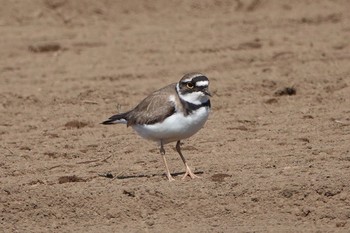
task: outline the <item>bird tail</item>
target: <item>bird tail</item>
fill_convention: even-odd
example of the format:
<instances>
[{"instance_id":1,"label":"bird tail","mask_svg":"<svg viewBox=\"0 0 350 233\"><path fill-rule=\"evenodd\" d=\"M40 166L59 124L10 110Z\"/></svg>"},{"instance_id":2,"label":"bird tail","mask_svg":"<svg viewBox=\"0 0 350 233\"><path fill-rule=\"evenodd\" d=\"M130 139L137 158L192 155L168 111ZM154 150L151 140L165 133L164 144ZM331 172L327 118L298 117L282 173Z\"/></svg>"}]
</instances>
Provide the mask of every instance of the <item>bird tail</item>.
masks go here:
<instances>
[{"instance_id":1,"label":"bird tail","mask_svg":"<svg viewBox=\"0 0 350 233\"><path fill-rule=\"evenodd\" d=\"M127 124L127 113L120 113L122 114L117 114L110 117L109 118L108 120L102 122L101 124L107 125L114 124L118 124L122 123L123 124Z\"/></svg>"}]
</instances>

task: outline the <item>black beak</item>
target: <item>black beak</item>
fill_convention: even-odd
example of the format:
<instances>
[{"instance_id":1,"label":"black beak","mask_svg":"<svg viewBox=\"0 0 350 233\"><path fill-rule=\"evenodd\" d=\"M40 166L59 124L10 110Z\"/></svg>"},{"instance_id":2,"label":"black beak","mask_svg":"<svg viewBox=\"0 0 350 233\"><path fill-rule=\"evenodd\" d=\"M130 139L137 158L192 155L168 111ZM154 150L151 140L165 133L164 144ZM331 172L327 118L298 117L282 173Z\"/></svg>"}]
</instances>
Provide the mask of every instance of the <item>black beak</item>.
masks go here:
<instances>
[{"instance_id":1,"label":"black beak","mask_svg":"<svg viewBox=\"0 0 350 233\"><path fill-rule=\"evenodd\" d=\"M206 88L203 90L201 91L206 95L210 96L211 97L212 96L208 89Z\"/></svg>"}]
</instances>

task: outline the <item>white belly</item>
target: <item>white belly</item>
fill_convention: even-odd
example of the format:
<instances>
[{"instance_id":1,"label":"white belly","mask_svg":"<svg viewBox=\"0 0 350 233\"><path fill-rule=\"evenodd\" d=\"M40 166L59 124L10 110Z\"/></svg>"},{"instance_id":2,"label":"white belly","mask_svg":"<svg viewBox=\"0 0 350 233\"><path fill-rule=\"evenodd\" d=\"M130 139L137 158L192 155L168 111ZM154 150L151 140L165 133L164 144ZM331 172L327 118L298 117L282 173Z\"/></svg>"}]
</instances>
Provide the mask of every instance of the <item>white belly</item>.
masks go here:
<instances>
[{"instance_id":1,"label":"white belly","mask_svg":"<svg viewBox=\"0 0 350 233\"><path fill-rule=\"evenodd\" d=\"M164 144L184 139L190 137L200 130L208 119L209 111L210 111L208 107L203 107L198 109L187 116L185 116L181 113L176 113L165 119L163 122L150 125L133 125L132 127L138 134L144 138L155 141L159 142L162 140Z\"/></svg>"}]
</instances>

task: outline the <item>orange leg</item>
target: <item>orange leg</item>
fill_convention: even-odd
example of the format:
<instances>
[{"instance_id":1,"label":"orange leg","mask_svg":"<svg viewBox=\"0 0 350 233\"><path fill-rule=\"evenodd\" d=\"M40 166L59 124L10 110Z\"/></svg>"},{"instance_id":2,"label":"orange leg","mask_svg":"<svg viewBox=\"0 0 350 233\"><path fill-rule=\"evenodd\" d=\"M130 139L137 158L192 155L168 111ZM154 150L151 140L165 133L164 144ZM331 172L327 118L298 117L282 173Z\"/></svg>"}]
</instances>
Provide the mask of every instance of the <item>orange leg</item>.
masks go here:
<instances>
[{"instance_id":1,"label":"orange leg","mask_svg":"<svg viewBox=\"0 0 350 233\"><path fill-rule=\"evenodd\" d=\"M187 164L185 159L183 155L182 154L180 146L180 141L177 141L176 145L176 149L180 156L186 168L186 170L185 174L182 178L183 181L187 176L191 176L189 177L193 179L196 178L202 178L198 176L193 173L190 168Z\"/></svg>"},{"instance_id":2,"label":"orange leg","mask_svg":"<svg viewBox=\"0 0 350 233\"><path fill-rule=\"evenodd\" d=\"M165 151L163 146L163 142L161 140L160 154L161 152L162 157L166 170L166 175L169 181L175 181L175 179L171 176L170 171L168 167L167 162L165 156Z\"/></svg>"}]
</instances>

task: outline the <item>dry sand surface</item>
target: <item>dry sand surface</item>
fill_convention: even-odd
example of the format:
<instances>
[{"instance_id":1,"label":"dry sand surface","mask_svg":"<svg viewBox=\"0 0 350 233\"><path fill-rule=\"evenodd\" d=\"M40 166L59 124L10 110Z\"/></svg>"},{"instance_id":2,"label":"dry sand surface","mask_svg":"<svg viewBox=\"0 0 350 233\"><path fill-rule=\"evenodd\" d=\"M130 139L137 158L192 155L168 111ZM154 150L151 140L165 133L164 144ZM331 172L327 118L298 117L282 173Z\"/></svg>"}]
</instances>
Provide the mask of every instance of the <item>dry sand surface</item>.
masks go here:
<instances>
[{"instance_id":1,"label":"dry sand surface","mask_svg":"<svg viewBox=\"0 0 350 233\"><path fill-rule=\"evenodd\" d=\"M0 112L0 232L350 232L350 1L332 1L224 0L208 1L137 1L89 0L79 1L57 0L0 0ZM192 71L198 71L207 75L211 81L212 101L212 112L206 125L198 134L183 142L183 152L190 165L202 179L180 181L185 168L172 143L166 146L168 164L177 181L169 183L164 175L164 168L157 145L141 138L124 125L105 126L99 123L114 113L129 110L152 91L179 80L183 74Z\"/></svg>"}]
</instances>

